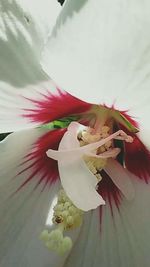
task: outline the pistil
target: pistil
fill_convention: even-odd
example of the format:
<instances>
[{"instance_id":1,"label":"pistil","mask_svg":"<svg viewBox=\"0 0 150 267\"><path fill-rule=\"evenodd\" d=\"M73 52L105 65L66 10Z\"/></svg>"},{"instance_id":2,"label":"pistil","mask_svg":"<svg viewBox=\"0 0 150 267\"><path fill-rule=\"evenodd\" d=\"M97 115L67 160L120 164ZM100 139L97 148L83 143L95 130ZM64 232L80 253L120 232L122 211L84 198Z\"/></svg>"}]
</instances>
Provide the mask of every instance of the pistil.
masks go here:
<instances>
[{"instance_id":1,"label":"pistil","mask_svg":"<svg viewBox=\"0 0 150 267\"><path fill-rule=\"evenodd\" d=\"M113 139L121 140L124 141L132 143L133 139L131 136L129 136L124 132L120 130L114 134L110 134L111 130L107 125L103 125L99 130L98 132L94 130L96 129L90 128L88 128L79 133L78 137L80 144L80 146L85 146L103 140L108 140L102 145L96 149L87 154L83 156L83 158L90 171L95 175L99 182L102 179L100 173L101 170L106 166L108 157L109 158L116 158L116 156L120 153L120 149L114 147Z\"/></svg>"}]
</instances>

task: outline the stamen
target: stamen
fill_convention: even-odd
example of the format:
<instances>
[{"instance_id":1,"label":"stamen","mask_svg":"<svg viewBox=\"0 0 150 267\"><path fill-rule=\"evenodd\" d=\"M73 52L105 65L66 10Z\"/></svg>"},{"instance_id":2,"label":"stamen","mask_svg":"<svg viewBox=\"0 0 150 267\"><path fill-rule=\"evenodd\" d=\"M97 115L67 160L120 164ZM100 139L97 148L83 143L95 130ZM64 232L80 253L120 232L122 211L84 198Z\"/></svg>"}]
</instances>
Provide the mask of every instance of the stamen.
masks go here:
<instances>
[{"instance_id":1,"label":"stamen","mask_svg":"<svg viewBox=\"0 0 150 267\"><path fill-rule=\"evenodd\" d=\"M51 231L50 233L46 230L45 230L41 233L40 238L45 244L46 247L50 250L52 250L58 253L59 254L63 254L70 250L72 247L72 242L71 238L67 236L65 237L63 237L63 232L62 230L58 228L58 229Z\"/></svg>"},{"instance_id":2,"label":"stamen","mask_svg":"<svg viewBox=\"0 0 150 267\"><path fill-rule=\"evenodd\" d=\"M49 250L53 250L59 254L63 254L70 250L72 246L72 242L71 238L67 236L63 236L64 231L73 229L78 227L82 224L83 218L83 211L82 211L75 207L73 203L71 201L66 194L64 190L60 190L58 194L58 199L57 203L53 209L54 211L52 220L54 224L54 225L58 227L54 230L50 232L47 230L45 230L41 233L40 238L45 244L45 245Z\"/></svg>"},{"instance_id":3,"label":"stamen","mask_svg":"<svg viewBox=\"0 0 150 267\"><path fill-rule=\"evenodd\" d=\"M105 143L91 152L87 152L83 157L83 158L89 169L96 177L99 181L102 179L100 175L100 171L106 166L108 157L109 158L114 158L120 153L120 149L114 147L113 140L114 139L125 141L130 143L134 140L133 139L132 137L127 135L124 131L120 130L114 134L110 134L110 128L105 125L101 127L101 131L99 132L95 132L95 130L91 128L89 128L79 133L78 137L80 144L80 146L87 146L91 144L91 143L95 143L101 141L101 140L106 142ZM109 141L104 141L107 140Z\"/></svg>"},{"instance_id":4,"label":"stamen","mask_svg":"<svg viewBox=\"0 0 150 267\"><path fill-rule=\"evenodd\" d=\"M100 174L100 171L106 166L107 160L105 156L102 158L96 157L94 156L100 155L104 153L111 148L112 144L112 141L108 141L108 142L94 151L90 153L88 154L90 155L84 155L84 160L88 167L91 172L95 175L99 182L102 178ZM85 130L79 133L78 138L80 142L80 146L83 146L92 143L97 142L109 136L109 134L110 128L107 126L102 126L101 128L101 132L97 133L96 134L95 129L90 128L89 127L87 131Z\"/></svg>"}]
</instances>

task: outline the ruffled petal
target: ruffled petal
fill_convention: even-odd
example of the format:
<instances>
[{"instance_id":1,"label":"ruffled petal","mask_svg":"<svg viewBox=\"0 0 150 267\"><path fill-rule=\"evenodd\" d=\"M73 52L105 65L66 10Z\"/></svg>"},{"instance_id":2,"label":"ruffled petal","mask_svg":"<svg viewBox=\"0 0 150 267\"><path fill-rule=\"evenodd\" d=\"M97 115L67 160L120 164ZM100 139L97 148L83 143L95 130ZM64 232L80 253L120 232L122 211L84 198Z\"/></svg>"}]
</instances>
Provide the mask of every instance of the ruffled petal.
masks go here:
<instances>
[{"instance_id":1,"label":"ruffled petal","mask_svg":"<svg viewBox=\"0 0 150 267\"><path fill-rule=\"evenodd\" d=\"M101 226L99 220L99 210L90 213L85 216L84 224L79 238L71 253L63 266L67 267L95 267L99 266L104 267L108 266L113 267L119 266L124 267L135 267L139 266L149 267L149 262L150 258L149 254L150 234L149 230L150 212L149 208L150 194L150 188L140 181L139 183L135 178L134 182L135 192L136 190L135 198L130 202L124 199L119 210L114 206L114 214L113 218L107 202L103 208L103 212Z\"/></svg>"},{"instance_id":2,"label":"ruffled petal","mask_svg":"<svg viewBox=\"0 0 150 267\"><path fill-rule=\"evenodd\" d=\"M104 104L111 106L115 103L116 108L122 109L133 109L140 106L149 105L150 98L149 81L149 71L150 73L149 62L150 54L149 49L150 41L149 36L150 18L149 14L150 2L147 0L143 2L137 1L122 1L121 3L117 0L113 1L109 0L104 1L100 0L86 0L78 1L74 0L72 1L67 1L63 8L52 34L47 43L43 56L43 68L63 89L67 90L72 94L84 100Z\"/></svg>"},{"instance_id":3,"label":"ruffled petal","mask_svg":"<svg viewBox=\"0 0 150 267\"><path fill-rule=\"evenodd\" d=\"M77 134L80 124L76 123L71 123L67 131L64 135L60 143L58 153L58 164L61 182L63 187L67 194L74 204L76 206L80 209L85 211L96 208L97 206L105 204L104 200L102 198L96 191L96 186L98 181L94 175L90 171L87 167L83 159L82 158L82 154L76 153L71 152L71 156L65 156L65 151L68 149L76 149L76 148L80 149L80 145L77 139ZM54 151L51 150L51 153L46 153L52 158ZM59 151L64 151L63 155L59 156Z\"/></svg>"}]
</instances>

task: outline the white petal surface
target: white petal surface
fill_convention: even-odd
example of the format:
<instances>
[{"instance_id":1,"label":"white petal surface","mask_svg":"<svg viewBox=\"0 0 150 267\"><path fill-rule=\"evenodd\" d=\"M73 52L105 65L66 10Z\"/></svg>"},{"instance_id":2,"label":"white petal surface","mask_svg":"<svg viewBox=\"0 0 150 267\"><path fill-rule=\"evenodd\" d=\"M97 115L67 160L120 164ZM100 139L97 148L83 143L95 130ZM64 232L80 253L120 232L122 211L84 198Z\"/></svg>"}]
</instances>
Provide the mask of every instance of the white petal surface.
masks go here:
<instances>
[{"instance_id":1,"label":"white petal surface","mask_svg":"<svg viewBox=\"0 0 150 267\"><path fill-rule=\"evenodd\" d=\"M43 45L47 38L47 35L50 34L55 23L58 15L61 9L61 5L59 4L57 0L41 0L37 2L36 0L31 0L33 1L27 0L17 0L17 2L25 12L25 18L30 24L30 19L34 21L36 30L41 41L41 49ZM37 45L36 42L35 45Z\"/></svg>"},{"instance_id":2,"label":"white petal surface","mask_svg":"<svg viewBox=\"0 0 150 267\"><path fill-rule=\"evenodd\" d=\"M150 149L150 126L149 119L150 109L149 98L147 95L147 102L146 100L145 105L142 105L142 103L134 110L133 110L131 115L135 116L135 118L139 124L140 131L139 134L138 134L143 143Z\"/></svg>"},{"instance_id":3,"label":"white petal surface","mask_svg":"<svg viewBox=\"0 0 150 267\"><path fill-rule=\"evenodd\" d=\"M27 186L25 190L21 192L14 197L5 199L0 205L0 214L1 218L0 225L1 229L0 236L0 265L3 267L25 267L34 266L34 264L39 267L45 267L51 264L51 260L53 260L53 263L57 265L59 263L60 259L47 250L39 239L39 236L41 232L45 227L47 217L51 202L54 196L58 189L58 185L52 186L51 189L47 188L44 192L41 192L43 186L41 186L35 191L33 191L33 184L29 186ZM4 193L8 194L11 190L10 186L1 187L0 196L2 199Z\"/></svg>"},{"instance_id":4,"label":"white petal surface","mask_svg":"<svg viewBox=\"0 0 150 267\"><path fill-rule=\"evenodd\" d=\"M1 158L0 165L0 241L0 266L5 267L31 267L35 266L40 267L46 267L52 264L54 267L63 262L64 258L57 257L54 253L48 252L39 238L40 233L45 229L48 215L52 201L60 188L60 184L59 182L49 185L43 190L45 182L41 182L38 187L36 187L37 183L41 179L42 171L36 172L32 179L32 180L23 187L17 193L12 196L12 193L17 190L31 174L34 167L27 170L21 173L16 177L14 177L20 170L25 168L29 165L26 161L25 165L20 165L25 158L23 158L27 153L31 152L31 146L40 136L47 131L37 129L35 130L31 130L15 133L8 136L7 139L0 143ZM32 165L32 159L30 163Z\"/></svg>"},{"instance_id":5,"label":"white petal surface","mask_svg":"<svg viewBox=\"0 0 150 267\"><path fill-rule=\"evenodd\" d=\"M0 91L0 132L2 133L7 132L16 131L29 128L33 128L40 125L45 123L37 119L33 116L36 114L40 116L40 112L44 104L50 96L51 94L58 95L58 92L54 83L50 79L49 81L40 83L36 85L31 85L21 90L11 86L5 83L1 83L2 87ZM49 116L49 120L51 120L51 108L49 102L49 110L50 112ZM38 101L43 103L42 107L38 105ZM52 114L55 112L52 110ZM32 113L33 117L30 116Z\"/></svg>"},{"instance_id":6,"label":"white petal surface","mask_svg":"<svg viewBox=\"0 0 150 267\"><path fill-rule=\"evenodd\" d=\"M65 156L64 152L64 157L58 160L58 164L60 177L62 185L67 194L74 204L77 207L82 210L87 211L91 209L95 209L97 206L105 204L104 200L102 198L96 191L96 186L98 181L94 175L90 171L87 167L84 161L80 155L76 155L76 153L69 158ZM59 148L60 151L75 148L79 148L80 146L79 142L77 139L77 135L79 124L77 123L72 123L68 129L68 130L64 135L60 143Z\"/></svg>"},{"instance_id":7,"label":"white petal surface","mask_svg":"<svg viewBox=\"0 0 150 267\"><path fill-rule=\"evenodd\" d=\"M0 3L0 59L0 101L3 97L3 94L6 93L5 100L9 102L10 98L7 94L11 95L15 88L24 88L30 84L37 84L47 79L47 77L42 70L39 62L41 54L41 50L45 42L45 40L53 25L59 11L60 6L57 1L51 0L35 1L28 1L21 0L17 1L1 0ZM0 102L0 108L4 106L4 102ZM11 105L9 111L11 114ZM10 116L10 120L12 119ZM20 103L21 106L21 100Z\"/></svg>"},{"instance_id":8,"label":"white petal surface","mask_svg":"<svg viewBox=\"0 0 150 267\"><path fill-rule=\"evenodd\" d=\"M140 1L130 0L117 0L113 1L109 0L84 0L78 1L74 0L70 1L68 0L64 6L58 20L55 28L45 48L43 56L43 68L61 87L76 96L87 101L98 103L104 103L109 106L115 103L115 107L121 109L133 109L140 105L145 106L150 100L150 92L149 88L150 82L149 76L150 72L150 54L149 50L150 40L149 30L150 26L150 18L149 14L150 4L149 0Z\"/></svg>"},{"instance_id":9,"label":"white petal surface","mask_svg":"<svg viewBox=\"0 0 150 267\"><path fill-rule=\"evenodd\" d=\"M131 181L130 174L130 173L125 170L117 161L113 159L109 159L107 164L105 168L104 168L106 172L112 180L113 182L117 187L127 199L127 200L131 200L134 198L135 194L133 185Z\"/></svg>"},{"instance_id":10,"label":"white petal surface","mask_svg":"<svg viewBox=\"0 0 150 267\"><path fill-rule=\"evenodd\" d=\"M39 64L39 60L42 48L47 37L48 33L52 27L59 11L59 5L56 1L50 0L38 1L38 5L36 1L28 1L21 0L17 1L1 0L0 3L0 49L1 53L0 70L0 80L5 81L16 86L18 85L19 87L25 85L30 82L35 82L39 81L45 77L42 72ZM48 14L48 10L49 12L49 17Z\"/></svg>"},{"instance_id":11,"label":"white petal surface","mask_svg":"<svg viewBox=\"0 0 150 267\"><path fill-rule=\"evenodd\" d=\"M24 131L20 132L9 135L1 142L0 143L0 152L1 156L0 167L0 186L7 183L8 182L20 171L18 168L19 164L24 160L24 156L28 154L30 150L33 143L37 141L37 140L41 135L39 130L35 129L36 130ZM22 181L20 181L20 183L18 178L19 185L18 183L18 188ZM12 193L14 189L12 187ZM25 175L24 179L27 176Z\"/></svg>"},{"instance_id":12,"label":"white petal surface","mask_svg":"<svg viewBox=\"0 0 150 267\"><path fill-rule=\"evenodd\" d=\"M100 225L99 220L100 218L98 210L93 212L92 214L88 214L85 218L85 222L81 233L77 243L64 265L66 267L95 267L99 266L104 267L142 267L140 266L149 267L150 257L149 253L150 243L150 233L149 229L150 215L149 205L150 197L150 187L135 179L134 183L136 195L135 199L131 202L129 202L124 199L120 207L120 213L117 208L113 207L114 213L113 219L108 203L103 207L101 231L100 230Z\"/></svg>"}]
</instances>

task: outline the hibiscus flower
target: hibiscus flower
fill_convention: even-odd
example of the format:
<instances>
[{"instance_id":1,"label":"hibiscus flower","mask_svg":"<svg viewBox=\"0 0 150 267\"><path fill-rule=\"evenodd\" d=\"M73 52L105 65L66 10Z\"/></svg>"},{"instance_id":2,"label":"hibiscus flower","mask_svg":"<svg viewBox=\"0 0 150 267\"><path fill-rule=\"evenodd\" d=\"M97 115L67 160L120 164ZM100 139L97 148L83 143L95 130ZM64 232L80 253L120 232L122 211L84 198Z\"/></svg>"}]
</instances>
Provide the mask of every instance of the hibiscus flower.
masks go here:
<instances>
[{"instance_id":1,"label":"hibiscus flower","mask_svg":"<svg viewBox=\"0 0 150 267\"><path fill-rule=\"evenodd\" d=\"M0 145L1 154L0 173L0 195L1 233L0 237L1 245L0 252L1 266L57 266L61 265L70 266L149 266L149 243L150 239L149 226L150 215L149 210L150 190L148 185L150 172L150 157L147 143L143 144L143 133L148 131L147 115L149 108L145 103L149 103L148 88L148 68L147 57L149 41L145 24L150 21L147 12L149 4L121 3L115 3L90 0L77 2L73 0L66 2L43 54L43 68L55 81L50 80L42 71L39 63L41 47L47 38L48 28L42 27L41 21L47 26L50 20L49 16L38 17L39 13L23 2L21 8L13 1L1 1L3 30L0 44L3 48L3 53L0 97L1 133L13 132ZM46 242L50 239L46 246L60 252L72 246L70 236L63 237L62 233L70 230L74 245L71 251L62 258L50 253L43 245L39 238L40 232L42 240ZM9 53L17 61L12 65L6 57ZM21 52L14 56L14 52L20 43ZM49 227L54 225L59 228L49 233ZM25 52L25 62L20 61ZM17 71L11 66L20 66ZM47 224L48 230L42 232ZM45 12L49 6L45 6ZM60 242L63 247L59 248ZM76 226L80 227L75 231Z\"/></svg>"}]
</instances>

